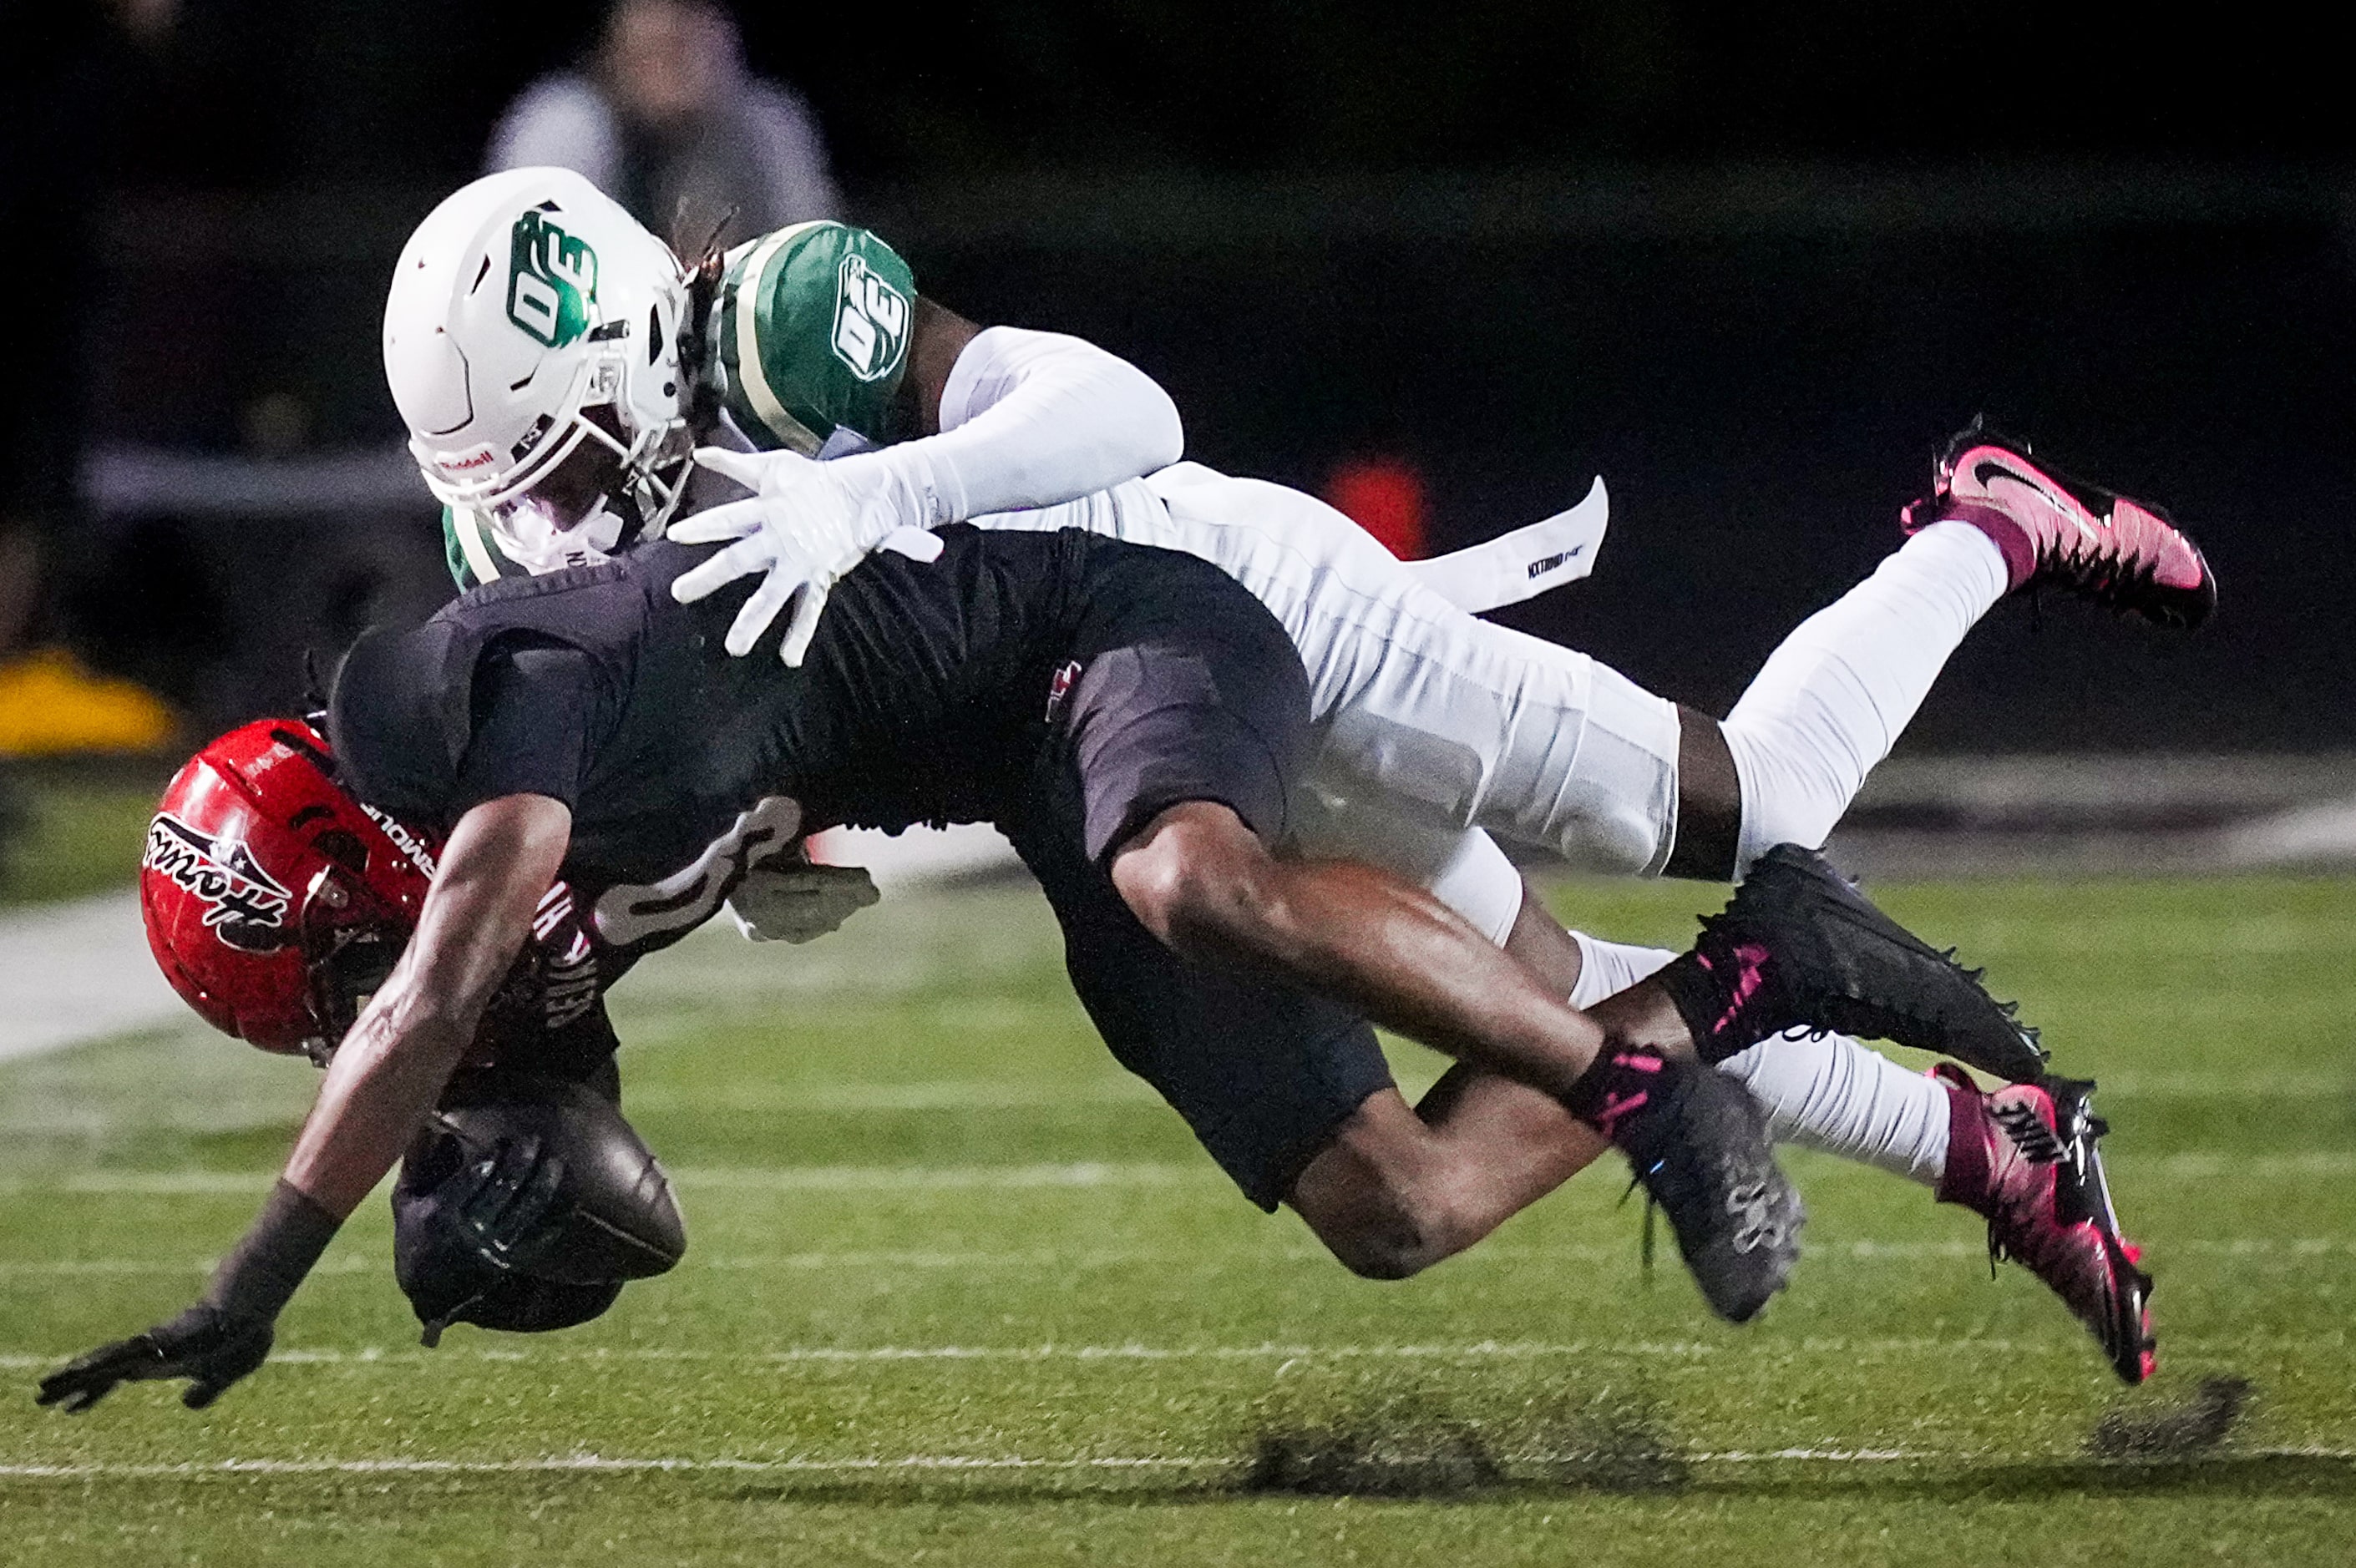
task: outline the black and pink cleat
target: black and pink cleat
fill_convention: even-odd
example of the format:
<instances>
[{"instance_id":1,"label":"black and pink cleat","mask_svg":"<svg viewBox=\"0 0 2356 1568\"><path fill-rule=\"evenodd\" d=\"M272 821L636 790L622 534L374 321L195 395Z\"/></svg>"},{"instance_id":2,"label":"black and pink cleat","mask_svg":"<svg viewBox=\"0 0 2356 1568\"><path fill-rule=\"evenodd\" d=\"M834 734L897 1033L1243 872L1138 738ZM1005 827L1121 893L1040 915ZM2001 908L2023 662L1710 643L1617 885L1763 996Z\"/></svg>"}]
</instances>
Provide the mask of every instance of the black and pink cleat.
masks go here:
<instances>
[{"instance_id":1,"label":"black and pink cleat","mask_svg":"<svg viewBox=\"0 0 2356 1568\"><path fill-rule=\"evenodd\" d=\"M1940 521L1957 520L1979 528L2002 550L2014 592L2051 583L2086 600L2169 628L2194 628L2209 619L2218 601L2215 576L2199 548L2158 508L2098 486L2072 479L2030 459L2029 443L2001 438L1976 421L1953 439L1934 467L1933 494L1904 507L1901 522L1910 534Z\"/></svg>"},{"instance_id":2,"label":"black and pink cleat","mask_svg":"<svg viewBox=\"0 0 2356 1568\"><path fill-rule=\"evenodd\" d=\"M1987 1220L1991 1261L2018 1261L2053 1291L2100 1343L2120 1380L2132 1386L2147 1380L2155 1368L2156 1349L2148 1303L2154 1281L2139 1268L2140 1252L2119 1231L2097 1145L2108 1127L2090 1112L2094 1083L2051 1077L2037 1084L2012 1084L1984 1093L1962 1069L1943 1062L1934 1072L1949 1090L1951 1115L1948 1157L1937 1200L1966 1207Z\"/></svg>"},{"instance_id":3,"label":"black and pink cleat","mask_svg":"<svg viewBox=\"0 0 2356 1568\"><path fill-rule=\"evenodd\" d=\"M1985 992L1978 973L1960 967L1951 953L1933 949L1884 914L1815 851L1785 843L1760 857L1722 913L1705 918L1694 948L1662 969L1656 977L1683 1019L1704 1061L1718 1063L1768 1037L1798 1028L1881 1039L1953 1057L2013 1081L2039 1079L2045 1064L2035 1033Z\"/></svg>"}]
</instances>

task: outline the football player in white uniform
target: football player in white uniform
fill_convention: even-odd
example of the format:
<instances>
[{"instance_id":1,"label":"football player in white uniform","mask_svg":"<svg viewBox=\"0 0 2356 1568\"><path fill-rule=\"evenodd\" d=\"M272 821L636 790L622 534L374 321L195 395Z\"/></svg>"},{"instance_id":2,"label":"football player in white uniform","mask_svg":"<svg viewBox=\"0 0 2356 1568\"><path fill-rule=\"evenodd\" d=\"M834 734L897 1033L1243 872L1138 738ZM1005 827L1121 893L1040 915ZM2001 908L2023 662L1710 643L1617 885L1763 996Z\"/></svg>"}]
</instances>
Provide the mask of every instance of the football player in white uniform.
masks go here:
<instances>
[{"instance_id":1,"label":"football player in white uniform","mask_svg":"<svg viewBox=\"0 0 2356 1568\"><path fill-rule=\"evenodd\" d=\"M1584 655L1479 621L1500 581L1551 584L1591 561L1601 501L1471 559L1406 566L1333 509L1295 491L1184 464L1177 410L1141 370L1076 338L1001 325L982 330L917 293L907 265L873 234L828 222L779 230L689 270L590 186L563 171L520 170L477 181L421 225L400 261L386 315L387 372L427 482L445 503L452 566L461 583L590 561L665 529L683 542L734 541L677 585L691 600L748 572L765 577L726 641L748 654L781 613L787 663L807 647L831 582L878 547L923 556L936 525L1084 529L1190 552L1220 565L1277 613L1308 667L1321 741L1298 848L1365 859L1414 879L1584 1006L1636 980L1670 956L1564 932L1531 899L1489 833L1552 849L1583 870L1735 879L1776 843L1820 844L1912 715L1950 652L1997 598L2048 583L2165 624L2196 624L2214 603L2214 581L2196 548L2149 507L2052 475L2016 445L1968 431L1938 464L1932 495L1904 514L1912 537L1868 580L1793 632L1722 722L1654 695ZM1838 1037L1765 1042L1727 1062L1770 1108L1779 1135L1902 1171L1988 1217L1995 1233L2093 1324L2145 1290L2113 1237L2056 1263L2051 1170L2028 1171L1999 1097L1921 1077ZM1601 1146L1515 1085L1460 1069L1426 1104L1468 1132L1507 1127L1531 1156L1519 1182L1549 1188L1590 1160ZM1406 1232L1445 1211L1455 1171L1401 1199ZM2050 1132L2071 1118L2044 1088L2002 1090Z\"/></svg>"}]
</instances>

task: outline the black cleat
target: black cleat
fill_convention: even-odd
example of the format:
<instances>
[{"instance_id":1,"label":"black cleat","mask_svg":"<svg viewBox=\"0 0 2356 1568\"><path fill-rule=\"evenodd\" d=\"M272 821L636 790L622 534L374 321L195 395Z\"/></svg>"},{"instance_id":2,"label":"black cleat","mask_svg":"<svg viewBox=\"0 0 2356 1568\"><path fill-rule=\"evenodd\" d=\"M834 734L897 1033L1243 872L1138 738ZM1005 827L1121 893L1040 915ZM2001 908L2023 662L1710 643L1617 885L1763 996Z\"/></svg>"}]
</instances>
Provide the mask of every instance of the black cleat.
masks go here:
<instances>
[{"instance_id":1,"label":"black cleat","mask_svg":"<svg viewBox=\"0 0 2356 1568\"><path fill-rule=\"evenodd\" d=\"M1684 1260L1711 1310L1732 1323L1748 1322L1783 1288L1799 1253L1798 1232L1805 1220L1801 1200L1773 1159L1765 1114L1738 1082L1699 1064L1646 1051L1621 1052L1606 1070L1630 1091L1612 1093L1595 1122L1628 1157L1637 1182L1668 1219Z\"/></svg>"},{"instance_id":2,"label":"black cleat","mask_svg":"<svg viewBox=\"0 0 2356 1568\"><path fill-rule=\"evenodd\" d=\"M2011 1082L2033 1082L2043 1075L2045 1059L2034 1030L2016 1021L2012 1004L1998 1004L1980 987L1980 972L1963 969L1949 952L1935 951L1883 914L1816 852L1786 843L1762 856L1722 913L1704 918L1696 946L1660 972L1659 977L1691 1031L1701 1058L1713 1064L1786 1029L1807 1029L1882 1039L1949 1056Z\"/></svg>"}]
</instances>

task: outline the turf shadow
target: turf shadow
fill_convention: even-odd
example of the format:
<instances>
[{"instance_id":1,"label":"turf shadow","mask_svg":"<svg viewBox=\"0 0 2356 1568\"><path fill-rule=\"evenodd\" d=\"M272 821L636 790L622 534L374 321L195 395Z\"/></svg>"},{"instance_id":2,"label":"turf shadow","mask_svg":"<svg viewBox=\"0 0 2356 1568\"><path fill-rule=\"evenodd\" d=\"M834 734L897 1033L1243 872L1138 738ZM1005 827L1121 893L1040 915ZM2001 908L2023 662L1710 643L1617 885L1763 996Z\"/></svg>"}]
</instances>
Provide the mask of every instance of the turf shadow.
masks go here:
<instances>
[{"instance_id":1,"label":"turf shadow","mask_svg":"<svg viewBox=\"0 0 2356 1568\"><path fill-rule=\"evenodd\" d=\"M2087 1449L2094 1456L2115 1459L2151 1459L2178 1458L2206 1454L2216 1449L2235 1427L2254 1389L2250 1381L2236 1374L2205 1377L2190 1399L2147 1409L2116 1403L2104 1413L2088 1437Z\"/></svg>"},{"instance_id":2,"label":"turf shadow","mask_svg":"<svg viewBox=\"0 0 2356 1568\"><path fill-rule=\"evenodd\" d=\"M1888 1501L1976 1502L1999 1501L2041 1502L2068 1498L2312 1499L2356 1499L2356 1460L2329 1456L2221 1453L2210 1457L2182 1458L2028 1460L1953 1466L1795 1464L1769 1470L1697 1476L1688 1488L1691 1494L1727 1497L1847 1497Z\"/></svg>"},{"instance_id":3,"label":"turf shadow","mask_svg":"<svg viewBox=\"0 0 2356 1568\"><path fill-rule=\"evenodd\" d=\"M916 1505L1014 1506L1062 1500L1179 1505L1290 1496L1341 1496L1480 1506L1569 1495L1954 1503L2050 1502L2069 1499L2158 1498L2244 1501L2275 1499L2356 1500L2356 1460L2299 1456L2224 1456L2192 1461L2023 1461L1934 1470L1896 1466L1790 1465L1712 1474L1708 1466L1672 1486L1630 1485L1624 1475L1569 1467L1548 1475L1516 1460L1494 1461L1502 1474L1482 1471L1461 1458L1421 1456L1407 1464L1354 1456L1327 1457L1317 1471L1290 1471L1277 1486L1256 1468L1186 1480L1036 1479L820 1480L728 1488L722 1495L731 1501L844 1505L883 1509Z\"/></svg>"},{"instance_id":4,"label":"turf shadow","mask_svg":"<svg viewBox=\"0 0 2356 1568\"><path fill-rule=\"evenodd\" d=\"M1656 1404L1642 1396L1608 1391L1581 1396L1567 1394L1499 1413L1460 1409L1451 1392L1426 1390L1388 1393L1312 1418L1278 1419L1254 1436L1237 1491L1325 1496L1453 1498L1501 1491L1674 1492L1687 1484L1689 1467L1672 1445Z\"/></svg>"}]
</instances>

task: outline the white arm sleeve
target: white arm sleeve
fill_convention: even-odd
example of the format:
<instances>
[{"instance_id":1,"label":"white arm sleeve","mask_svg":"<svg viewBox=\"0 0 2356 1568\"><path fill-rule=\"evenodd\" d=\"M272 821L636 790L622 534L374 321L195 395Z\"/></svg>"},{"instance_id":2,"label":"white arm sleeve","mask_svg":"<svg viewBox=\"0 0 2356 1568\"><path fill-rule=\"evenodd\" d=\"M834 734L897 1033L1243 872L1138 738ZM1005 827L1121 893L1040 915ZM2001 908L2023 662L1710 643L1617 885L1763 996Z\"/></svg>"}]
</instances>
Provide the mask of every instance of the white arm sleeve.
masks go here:
<instances>
[{"instance_id":1,"label":"white arm sleeve","mask_svg":"<svg viewBox=\"0 0 2356 1568\"><path fill-rule=\"evenodd\" d=\"M943 392L940 434L834 461L844 467L871 466L887 477L896 523L926 528L981 514L1041 507L1071 501L1167 466L1183 453L1183 426L1174 403L1152 379L1124 360L1077 337L998 325L981 332L961 351Z\"/></svg>"}]
</instances>

